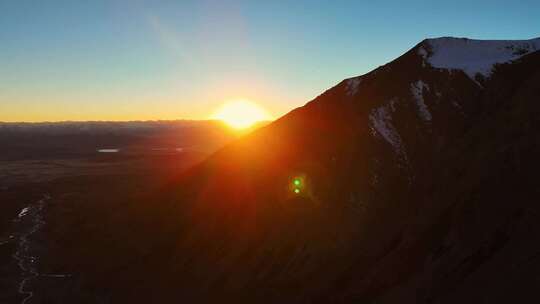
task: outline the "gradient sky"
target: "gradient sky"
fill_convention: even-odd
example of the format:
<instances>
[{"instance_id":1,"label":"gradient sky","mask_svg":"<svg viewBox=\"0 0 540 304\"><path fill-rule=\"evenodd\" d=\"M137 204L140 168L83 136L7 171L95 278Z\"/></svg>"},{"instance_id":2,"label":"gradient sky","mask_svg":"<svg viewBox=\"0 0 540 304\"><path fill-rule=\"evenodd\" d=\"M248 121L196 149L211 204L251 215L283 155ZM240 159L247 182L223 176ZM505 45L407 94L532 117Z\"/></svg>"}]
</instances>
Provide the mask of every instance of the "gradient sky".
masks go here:
<instances>
[{"instance_id":1,"label":"gradient sky","mask_svg":"<svg viewBox=\"0 0 540 304\"><path fill-rule=\"evenodd\" d=\"M540 36L540 0L522 1L306 1L178 1L78 0L52 1L0 0L0 121L115 120L178 119L206 119L221 104L229 99L244 98L257 102L275 116L302 105L344 78L362 74L397 57L426 37L454 36L484 39L527 39Z\"/></svg>"}]
</instances>

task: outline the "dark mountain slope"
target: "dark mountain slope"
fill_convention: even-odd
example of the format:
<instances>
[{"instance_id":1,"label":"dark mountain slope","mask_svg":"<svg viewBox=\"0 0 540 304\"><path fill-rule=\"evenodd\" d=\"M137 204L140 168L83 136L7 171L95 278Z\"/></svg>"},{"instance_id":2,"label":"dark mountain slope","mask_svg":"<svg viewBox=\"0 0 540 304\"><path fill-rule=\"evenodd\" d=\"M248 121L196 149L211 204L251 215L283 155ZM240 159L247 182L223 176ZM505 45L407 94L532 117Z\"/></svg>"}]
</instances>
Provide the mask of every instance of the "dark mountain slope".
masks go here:
<instances>
[{"instance_id":1,"label":"dark mountain slope","mask_svg":"<svg viewBox=\"0 0 540 304\"><path fill-rule=\"evenodd\" d=\"M479 267L501 254L499 263L515 263L536 252L533 244L529 248L517 250L508 242L523 238L534 244L534 234L515 232L534 217L536 191L533 180L537 171L538 133L538 75L540 68L537 51L516 63L499 65L490 77L472 79L464 71L432 68L419 51L432 45L425 41L397 60L366 75L344 81L303 107L292 112L268 127L225 148L193 171L183 187L194 192L181 195L183 200L194 203L174 216L192 215L185 229L177 235L167 268L172 283L177 276L186 279L186 293L197 299L241 299L273 302L381 300L414 302L450 299L464 301L474 294L485 297L488 292L494 295L490 301L502 300L488 287L504 284L510 296L527 283L538 284L534 278L514 269L512 274L523 279L507 282L506 276L491 273L503 265ZM306 185L299 195L292 193L290 185L298 175Z\"/></svg>"},{"instance_id":2,"label":"dark mountain slope","mask_svg":"<svg viewBox=\"0 0 540 304\"><path fill-rule=\"evenodd\" d=\"M150 196L152 209L146 211L148 224L135 228L132 238L151 243L147 252L120 271L101 273L92 277L96 285L109 286L113 301L152 302L176 301L222 303L387 303L504 302L535 297L534 290L540 286L537 238L539 234L536 176L538 171L539 139L540 52L536 51L539 40L519 41L479 41L449 38L425 40L398 59L365 75L345 80L299 109L222 149L167 188ZM475 64L461 66L471 55Z\"/></svg>"},{"instance_id":3,"label":"dark mountain slope","mask_svg":"<svg viewBox=\"0 0 540 304\"><path fill-rule=\"evenodd\" d=\"M539 209L537 203L540 190L535 181L540 164L537 158L540 140L538 133L540 108L535 101L540 95L540 54L537 52L510 66L501 66L480 100L486 108L478 116L476 125L470 128L434 169L438 172L432 180L434 199L429 204L435 204L436 216L432 213L418 214L428 224L425 229L427 235L440 229L442 237L433 238L433 243L440 247L426 255L422 265L408 282L394 289L396 293L386 292L389 302L428 300L435 302L500 303L521 301L526 302L539 298L535 291L540 285L540 262L537 258L540 248L534 240L539 237L540 227L536 221ZM412 234L419 234L413 230Z\"/></svg>"}]
</instances>

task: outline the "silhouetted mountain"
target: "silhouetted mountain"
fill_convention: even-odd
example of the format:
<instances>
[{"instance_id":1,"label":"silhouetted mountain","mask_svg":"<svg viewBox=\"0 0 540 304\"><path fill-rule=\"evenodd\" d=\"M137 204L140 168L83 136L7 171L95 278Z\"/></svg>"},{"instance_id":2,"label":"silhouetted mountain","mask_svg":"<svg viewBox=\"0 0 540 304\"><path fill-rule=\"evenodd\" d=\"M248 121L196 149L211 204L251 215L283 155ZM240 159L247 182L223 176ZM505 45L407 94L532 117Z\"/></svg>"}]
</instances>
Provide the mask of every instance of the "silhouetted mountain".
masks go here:
<instances>
[{"instance_id":1,"label":"silhouetted mountain","mask_svg":"<svg viewBox=\"0 0 540 304\"><path fill-rule=\"evenodd\" d=\"M142 303L174 301L201 303L500 303L538 301L540 265L538 182L540 141L540 39L521 41L483 41L453 38L426 39L399 58L364 75L344 80L302 107L291 112L275 122L228 145L150 198L145 211L149 224L122 236L136 244L124 250L135 256L114 271L83 269L94 286L109 286L112 302L129 301Z\"/></svg>"}]
</instances>

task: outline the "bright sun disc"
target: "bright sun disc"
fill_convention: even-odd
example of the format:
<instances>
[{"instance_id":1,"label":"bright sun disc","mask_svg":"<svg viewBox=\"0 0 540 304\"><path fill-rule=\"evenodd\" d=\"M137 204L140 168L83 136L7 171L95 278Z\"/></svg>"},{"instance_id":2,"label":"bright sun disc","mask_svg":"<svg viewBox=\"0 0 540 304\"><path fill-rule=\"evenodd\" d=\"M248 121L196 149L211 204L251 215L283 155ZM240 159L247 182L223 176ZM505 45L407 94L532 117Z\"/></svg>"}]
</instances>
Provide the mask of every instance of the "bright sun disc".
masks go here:
<instances>
[{"instance_id":1,"label":"bright sun disc","mask_svg":"<svg viewBox=\"0 0 540 304\"><path fill-rule=\"evenodd\" d=\"M254 103L246 100L237 100L225 104L211 117L214 119L222 120L233 128L240 129L248 128L257 122L271 119L270 115L263 109Z\"/></svg>"}]
</instances>

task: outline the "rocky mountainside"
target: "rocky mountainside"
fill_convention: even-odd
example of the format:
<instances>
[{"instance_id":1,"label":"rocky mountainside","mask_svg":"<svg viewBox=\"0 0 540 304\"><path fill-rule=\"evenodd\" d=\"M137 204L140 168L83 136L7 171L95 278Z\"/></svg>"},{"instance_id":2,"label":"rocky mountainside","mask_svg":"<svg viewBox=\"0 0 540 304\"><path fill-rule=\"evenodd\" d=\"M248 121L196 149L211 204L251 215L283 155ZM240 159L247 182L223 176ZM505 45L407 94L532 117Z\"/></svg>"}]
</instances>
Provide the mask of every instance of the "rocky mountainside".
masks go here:
<instances>
[{"instance_id":1,"label":"rocky mountainside","mask_svg":"<svg viewBox=\"0 0 540 304\"><path fill-rule=\"evenodd\" d=\"M364 75L344 80L308 103L269 125L225 147L151 197L152 209L148 214L149 228L136 237L142 240L146 236L156 238L146 250L140 249L142 258L119 271L95 274L95 280L115 290L111 297L116 301L161 302L168 300L217 303L493 303L524 302L540 298L536 291L540 284L540 234L537 173L540 169L540 103L540 38L522 41L482 41L457 38L426 39L399 58Z\"/></svg>"}]
</instances>

